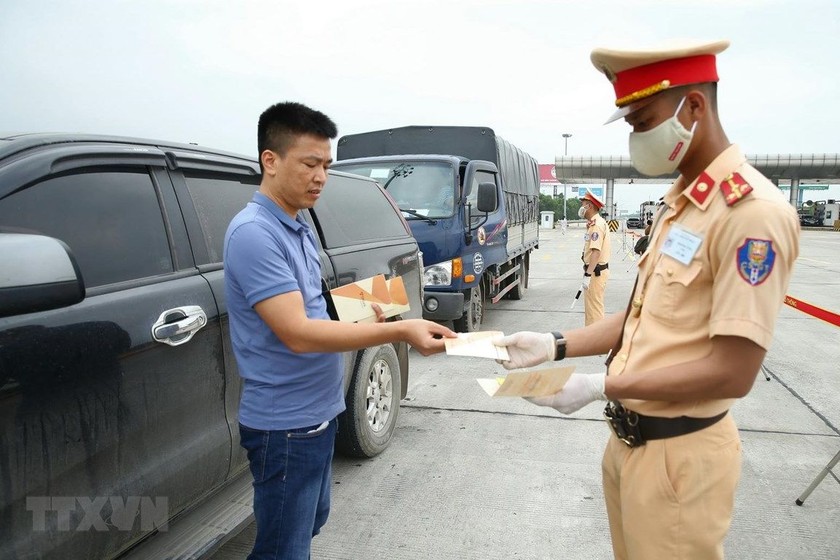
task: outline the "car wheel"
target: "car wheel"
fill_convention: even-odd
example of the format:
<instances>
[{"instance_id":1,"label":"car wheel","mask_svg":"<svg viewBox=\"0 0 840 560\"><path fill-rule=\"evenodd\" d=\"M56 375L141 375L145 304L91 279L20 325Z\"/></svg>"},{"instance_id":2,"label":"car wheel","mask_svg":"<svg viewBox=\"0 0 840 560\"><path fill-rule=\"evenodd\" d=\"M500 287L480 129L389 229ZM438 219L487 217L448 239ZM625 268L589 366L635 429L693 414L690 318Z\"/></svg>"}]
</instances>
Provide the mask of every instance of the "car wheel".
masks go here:
<instances>
[{"instance_id":1,"label":"car wheel","mask_svg":"<svg viewBox=\"0 0 840 560\"><path fill-rule=\"evenodd\" d=\"M453 325L456 332L476 332L480 330L484 308L484 290L480 281L477 285L469 290L469 300L464 313L461 318L454 320Z\"/></svg>"},{"instance_id":2,"label":"car wheel","mask_svg":"<svg viewBox=\"0 0 840 560\"><path fill-rule=\"evenodd\" d=\"M398 417L401 389L401 380L398 356L393 346L387 344L362 350L356 363L346 398L346 410L340 416L336 445L338 450L344 454L356 457L373 457L386 449L390 442Z\"/></svg>"}]
</instances>

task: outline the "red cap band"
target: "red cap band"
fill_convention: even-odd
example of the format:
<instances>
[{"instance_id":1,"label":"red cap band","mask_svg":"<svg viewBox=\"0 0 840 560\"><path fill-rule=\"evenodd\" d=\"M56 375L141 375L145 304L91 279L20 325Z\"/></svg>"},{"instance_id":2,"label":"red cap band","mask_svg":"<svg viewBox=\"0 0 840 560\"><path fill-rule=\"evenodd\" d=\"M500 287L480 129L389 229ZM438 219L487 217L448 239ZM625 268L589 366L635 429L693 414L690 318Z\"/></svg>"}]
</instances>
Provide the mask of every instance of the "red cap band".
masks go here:
<instances>
[{"instance_id":1,"label":"red cap band","mask_svg":"<svg viewBox=\"0 0 840 560\"><path fill-rule=\"evenodd\" d=\"M616 79L613 83L616 95L617 103L620 107L635 100L630 98L624 102L618 103L623 99L667 80L670 84L666 87L675 87L683 85L708 82L715 82L719 80L716 68L716 56L712 54L706 54L681 58L665 60L629 69L616 73Z\"/></svg>"}]
</instances>

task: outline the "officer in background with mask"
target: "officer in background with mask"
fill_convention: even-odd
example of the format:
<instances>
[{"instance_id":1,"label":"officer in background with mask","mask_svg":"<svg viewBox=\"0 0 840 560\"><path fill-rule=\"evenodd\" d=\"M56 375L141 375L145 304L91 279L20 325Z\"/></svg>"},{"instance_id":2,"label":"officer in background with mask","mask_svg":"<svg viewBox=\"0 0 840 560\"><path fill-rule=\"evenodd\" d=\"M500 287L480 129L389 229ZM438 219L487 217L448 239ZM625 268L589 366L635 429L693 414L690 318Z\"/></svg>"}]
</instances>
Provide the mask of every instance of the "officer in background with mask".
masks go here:
<instances>
[{"instance_id":1,"label":"officer in background with mask","mask_svg":"<svg viewBox=\"0 0 840 560\"><path fill-rule=\"evenodd\" d=\"M737 428L728 409L750 391L773 337L774 326L798 253L799 225L795 211L776 187L747 162L739 147L730 143L718 119L716 56L729 46L726 40L665 50L631 51L596 49L591 56L592 64L612 82L619 110L609 122L623 117L632 128L629 147L633 165L644 175L657 176L680 170L655 217L648 249L639 262L639 273L627 309L581 329L554 333L521 332L493 341L509 350L508 369L530 367L546 361L608 353L606 374L573 374L560 393L530 401L569 414L594 401L608 401L604 412L612 431L602 461L603 484L615 559L641 560L665 558L723 559L723 541L729 528L741 466L741 447Z\"/></svg>"},{"instance_id":2,"label":"officer in background with mask","mask_svg":"<svg viewBox=\"0 0 840 560\"><path fill-rule=\"evenodd\" d=\"M604 293L609 272L608 265L611 254L609 232L606 222L599 212L604 204L588 189L581 201L581 206L578 212L579 217L587 220L587 229L584 239L584 247L582 255L584 277L582 285L584 292L585 318L585 326L604 318Z\"/></svg>"}]
</instances>

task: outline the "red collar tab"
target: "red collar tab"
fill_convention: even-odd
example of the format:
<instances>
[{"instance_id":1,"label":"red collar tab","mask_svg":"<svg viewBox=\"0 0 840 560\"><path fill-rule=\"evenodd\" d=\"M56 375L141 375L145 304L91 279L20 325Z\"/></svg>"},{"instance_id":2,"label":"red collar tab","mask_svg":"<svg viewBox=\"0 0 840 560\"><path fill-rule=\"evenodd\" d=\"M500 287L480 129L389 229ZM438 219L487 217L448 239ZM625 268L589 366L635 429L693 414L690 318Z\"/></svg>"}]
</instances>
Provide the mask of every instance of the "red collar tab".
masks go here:
<instances>
[{"instance_id":1,"label":"red collar tab","mask_svg":"<svg viewBox=\"0 0 840 560\"><path fill-rule=\"evenodd\" d=\"M732 206L746 197L753 189L739 173L733 173L721 182L720 187L722 193L728 206Z\"/></svg>"},{"instance_id":2,"label":"red collar tab","mask_svg":"<svg viewBox=\"0 0 840 560\"><path fill-rule=\"evenodd\" d=\"M715 183L711 176L704 172L695 180L693 187L686 192L686 196L698 206L703 206L711 191Z\"/></svg>"}]
</instances>

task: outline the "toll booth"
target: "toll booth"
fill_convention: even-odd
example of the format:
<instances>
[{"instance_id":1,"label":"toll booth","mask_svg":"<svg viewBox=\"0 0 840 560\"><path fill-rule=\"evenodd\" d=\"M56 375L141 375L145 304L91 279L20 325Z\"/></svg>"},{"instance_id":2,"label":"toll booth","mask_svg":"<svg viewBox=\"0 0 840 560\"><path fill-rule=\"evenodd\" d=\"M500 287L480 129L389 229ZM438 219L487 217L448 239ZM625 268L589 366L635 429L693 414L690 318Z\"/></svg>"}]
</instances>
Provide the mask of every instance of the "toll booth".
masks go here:
<instances>
[{"instance_id":1,"label":"toll booth","mask_svg":"<svg viewBox=\"0 0 840 560\"><path fill-rule=\"evenodd\" d=\"M552 229L554 226L554 211L541 211L540 228L543 229Z\"/></svg>"},{"instance_id":2,"label":"toll booth","mask_svg":"<svg viewBox=\"0 0 840 560\"><path fill-rule=\"evenodd\" d=\"M840 203L837 203L835 200L831 199L825 203L823 210L823 220L822 224L825 226L833 226L836 220L840 219Z\"/></svg>"}]
</instances>

